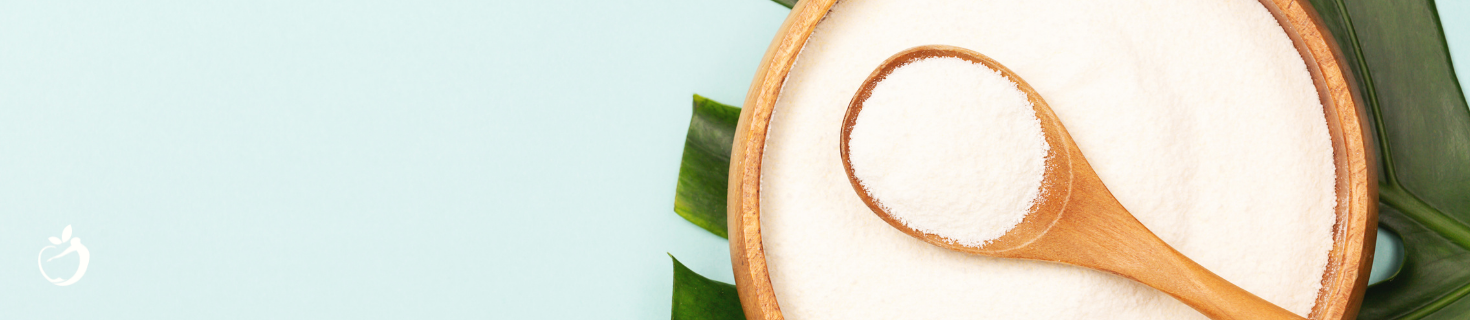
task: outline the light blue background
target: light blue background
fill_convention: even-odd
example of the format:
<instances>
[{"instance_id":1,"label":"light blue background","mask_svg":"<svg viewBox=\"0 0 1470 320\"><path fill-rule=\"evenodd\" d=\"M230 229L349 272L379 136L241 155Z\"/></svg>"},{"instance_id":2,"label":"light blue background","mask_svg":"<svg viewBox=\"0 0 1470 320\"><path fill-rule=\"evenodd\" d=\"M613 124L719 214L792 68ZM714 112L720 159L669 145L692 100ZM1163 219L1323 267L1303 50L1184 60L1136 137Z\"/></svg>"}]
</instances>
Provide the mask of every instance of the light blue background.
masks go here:
<instances>
[{"instance_id":1,"label":"light blue background","mask_svg":"<svg viewBox=\"0 0 1470 320\"><path fill-rule=\"evenodd\" d=\"M764 0L594 1L85 1L0 1L0 319L494 318L499 319L667 319L672 279L668 251L699 273L731 281L726 241L681 220L670 208L693 92L738 105L762 53L789 10ZM67 288L41 280L33 256L68 224L93 252L85 279ZM1470 62L1470 0L1440 3L1458 60Z\"/></svg>"}]
</instances>

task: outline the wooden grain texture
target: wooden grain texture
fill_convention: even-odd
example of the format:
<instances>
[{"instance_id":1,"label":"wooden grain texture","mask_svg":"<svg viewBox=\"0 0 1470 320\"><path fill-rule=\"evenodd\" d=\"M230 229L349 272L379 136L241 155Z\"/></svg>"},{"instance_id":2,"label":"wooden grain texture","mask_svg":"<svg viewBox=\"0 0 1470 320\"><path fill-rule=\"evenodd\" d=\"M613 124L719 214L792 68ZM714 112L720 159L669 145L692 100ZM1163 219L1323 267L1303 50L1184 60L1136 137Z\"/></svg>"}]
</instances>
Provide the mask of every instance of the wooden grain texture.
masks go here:
<instances>
[{"instance_id":1,"label":"wooden grain texture","mask_svg":"<svg viewBox=\"0 0 1470 320\"><path fill-rule=\"evenodd\" d=\"M1362 301L1372 263L1376 240L1378 197L1375 153L1371 152L1371 141L1368 137L1366 108L1354 87L1355 82L1343 61L1342 52L1317 13L1306 0L1260 0L1281 25L1303 59L1318 91L1332 140L1336 167L1337 221L1334 227L1334 245L1329 254L1328 266L1322 280L1323 287L1319 293L1316 305L1308 318L1314 319L1355 319Z\"/></svg>"},{"instance_id":2,"label":"wooden grain texture","mask_svg":"<svg viewBox=\"0 0 1470 320\"><path fill-rule=\"evenodd\" d=\"M1048 261L1079 266L1107 272L1137 281L1166 293L1213 319L1304 319L1299 316L1251 293L1222 278L1177 251L1154 234L1120 204L1093 170L1082 153L1044 99L1023 79L1002 64L980 53L963 48L943 45L926 45L905 50L887 59L867 77L850 102L840 130L840 154L846 175L854 191L870 210L891 226L909 235L935 245L957 251L988 256ZM887 211L855 174L850 158L850 138L864 105L876 87L896 69L920 60L939 57L961 59L988 67L1014 83L1027 96L1040 123L1048 148L1040 195L1023 221L992 242L977 246L965 245L939 234L929 233L912 228Z\"/></svg>"},{"instance_id":3,"label":"wooden grain texture","mask_svg":"<svg viewBox=\"0 0 1470 320\"><path fill-rule=\"evenodd\" d=\"M732 265L742 307L747 319L783 319L770 280L761 238L760 217L760 171L767 131L773 107L793 63L817 24L836 0L799 1L778 31L775 38L762 59L744 103L732 146L729 188L727 192L729 241Z\"/></svg>"},{"instance_id":4,"label":"wooden grain texture","mask_svg":"<svg viewBox=\"0 0 1470 320\"><path fill-rule=\"evenodd\" d=\"M1310 319L1354 319L1365 288L1372 257L1377 225L1377 187L1373 155L1368 151L1364 107L1352 88L1351 76L1342 65L1342 54L1309 4L1301 0L1260 0L1282 26L1302 56L1318 90L1332 139L1336 169L1337 221L1334 227L1334 243L1316 304L1309 315ZM770 280L761 239L760 212L760 170L770 118L785 79L804 44L822 18L837 0L803 0L797 4L776 34L757 71L745 101L732 149L728 209L732 264L742 305L748 319L784 320Z\"/></svg>"}]
</instances>

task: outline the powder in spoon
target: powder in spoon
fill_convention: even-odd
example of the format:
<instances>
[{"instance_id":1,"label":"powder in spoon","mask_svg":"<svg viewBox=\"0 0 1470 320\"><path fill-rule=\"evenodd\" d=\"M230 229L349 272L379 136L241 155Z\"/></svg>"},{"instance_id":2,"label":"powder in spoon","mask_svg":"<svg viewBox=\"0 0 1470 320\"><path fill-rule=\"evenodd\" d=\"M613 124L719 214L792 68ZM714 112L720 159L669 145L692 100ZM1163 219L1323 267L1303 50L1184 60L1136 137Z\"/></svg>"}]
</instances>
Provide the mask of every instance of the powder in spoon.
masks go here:
<instances>
[{"instance_id":1,"label":"powder in spoon","mask_svg":"<svg viewBox=\"0 0 1470 320\"><path fill-rule=\"evenodd\" d=\"M981 246L1003 235L1023 220L1039 195L1048 149L1040 124L1027 97L1014 82L984 65L952 57L922 59L896 68L875 86L860 112L850 133L849 156L855 176L878 204L893 217L913 229L940 236L966 246Z\"/></svg>"}]
</instances>

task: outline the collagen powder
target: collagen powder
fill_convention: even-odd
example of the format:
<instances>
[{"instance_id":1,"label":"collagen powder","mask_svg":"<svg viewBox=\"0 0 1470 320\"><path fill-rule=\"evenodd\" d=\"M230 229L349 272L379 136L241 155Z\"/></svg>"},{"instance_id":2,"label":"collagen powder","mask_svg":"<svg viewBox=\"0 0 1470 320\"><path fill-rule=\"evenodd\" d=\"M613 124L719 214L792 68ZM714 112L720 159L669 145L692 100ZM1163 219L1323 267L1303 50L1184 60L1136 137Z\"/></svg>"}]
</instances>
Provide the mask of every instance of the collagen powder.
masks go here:
<instances>
[{"instance_id":1,"label":"collagen powder","mask_svg":"<svg viewBox=\"0 0 1470 320\"><path fill-rule=\"evenodd\" d=\"M966 246L981 246L1001 236L1018 224L1029 212L1040 191L1048 147L1031 103L1016 83L984 65L952 57L920 59L895 69L876 85L863 105L850 134L849 156L855 176L876 202L893 217L913 229L940 236Z\"/></svg>"},{"instance_id":2,"label":"collagen powder","mask_svg":"<svg viewBox=\"0 0 1470 320\"><path fill-rule=\"evenodd\" d=\"M848 104L870 72L894 54L919 45L950 45L981 52L1015 72L1046 100L1102 181L1125 208L1168 244L1225 279L1292 312L1305 316L1314 307L1333 242L1335 195L1331 141L1319 97L1304 61L1273 16L1256 0L1063 0L1035 1L939 0L838 0L808 39L785 81L771 116L761 168L761 234L774 293L785 319L1205 319L1201 314L1165 294L1125 278L1093 270L1047 262L986 257L947 250L908 236L884 222L863 203L848 180L839 152L839 133ZM902 136L903 132L871 132L878 136Z\"/></svg>"}]
</instances>

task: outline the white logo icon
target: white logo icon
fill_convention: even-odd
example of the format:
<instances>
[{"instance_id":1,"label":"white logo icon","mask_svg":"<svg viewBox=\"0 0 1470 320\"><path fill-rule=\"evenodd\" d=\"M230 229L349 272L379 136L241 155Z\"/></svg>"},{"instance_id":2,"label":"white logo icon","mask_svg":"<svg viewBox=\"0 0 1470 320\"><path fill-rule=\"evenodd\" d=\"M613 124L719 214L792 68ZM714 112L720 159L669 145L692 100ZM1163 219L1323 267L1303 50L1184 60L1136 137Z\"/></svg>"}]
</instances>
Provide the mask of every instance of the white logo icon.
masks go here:
<instances>
[{"instance_id":1,"label":"white logo icon","mask_svg":"<svg viewBox=\"0 0 1470 320\"><path fill-rule=\"evenodd\" d=\"M72 227L69 225L63 229L61 238L53 237L47 239L54 245L43 247L38 255L38 265L41 270L41 274L50 282L59 286L66 286L75 283L82 278L87 268L89 261L89 251L81 242L80 238L76 238L72 237ZM47 275L45 271L44 262L48 262L65 256L74 252L78 254L80 261L75 273L69 278L53 278ZM42 260L42 258L48 250L55 249L64 243L70 243L67 247L58 254L48 259Z\"/></svg>"}]
</instances>

